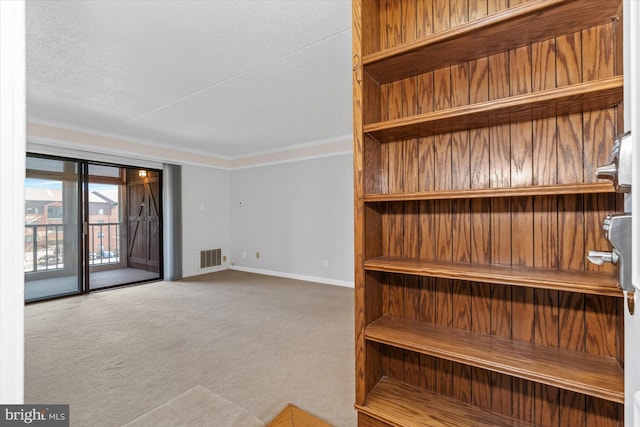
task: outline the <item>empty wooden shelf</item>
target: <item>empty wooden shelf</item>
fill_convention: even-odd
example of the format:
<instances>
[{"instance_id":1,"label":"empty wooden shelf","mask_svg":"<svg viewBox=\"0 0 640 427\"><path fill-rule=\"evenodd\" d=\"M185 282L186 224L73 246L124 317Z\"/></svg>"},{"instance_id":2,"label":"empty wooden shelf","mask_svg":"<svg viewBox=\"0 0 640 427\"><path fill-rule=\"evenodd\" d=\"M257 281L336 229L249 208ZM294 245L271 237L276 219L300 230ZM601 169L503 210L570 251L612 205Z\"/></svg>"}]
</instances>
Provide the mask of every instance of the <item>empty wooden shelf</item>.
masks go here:
<instances>
[{"instance_id":1,"label":"empty wooden shelf","mask_svg":"<svg viewBox=\"0 0 640 427\"><path fill-rule=\"evenodd\" d=\"M364 270L407 274L439 278L508 285L532 287L565 291L621 297L624 295L618 285L617 277L613 273L607 274L592 272L568 271L552 269L541 269L495 265L423 260L397 257L379 257L364 261Z\"/></svg>"},{"instance_id":2,"label":"empty wooden shelf","mask_svg":"<svg viewBox=\"0 0 640 427\"><path fill-rule=\"evenodd\" d=\"M526 94L449 109L365 125L364 132L380 142L393 141L406 138L423 137L432 135L503 124L517 121L540 119L553 116L570 114L583 111L589 111L612 107L622 102L623 77L617 76L610 78Z\"/></svg>"},{"instance_id":3,"label":"empty wooden shelf","mask_svg":"<svg viewBox=\"0 0 640 427\"><path fill-rule=\"evenodd\" d=\"M357 409L370 416L396 426L453 427L526 427L532 424L517 421L512 418L489 413L455 400L386 378L379 381L367 397L366 405L356 405Z\"/></svg>"},{"instance_id":4,"label":"empty wooden shelf","mask_svg":"<svg viewBox=\"0 0 640 427\"><path fill-rule=\"evenodd\" d=\"M624 210L622 198L614 192L611 184L595 177L596 167L607 163L614 140L624 130L622 0L353 0L354 207L356 376L355 404L361 427L408 426L541 426L618 427L624 423L624 302L613 264L598 266L587 263L588 250L610 250L601 224L608 214Z\"/></svg>"},{"instance_id":5,"label":"empty wooden shelf","mask_svg":"<svg viewBox=\"0 0 640 427\"><path fill-rule=\"evenodd\" d=\"M620 19L621 2L613 0L552 0L550 1L531 1L437 33L424 38L365 55L362 61L366 71L380 83L385 83L499 52L547 39L552 35L569 34L582 29Z\"/></svg>"},{"instance_id":6,"label":"empty wooden shelf","mask_svg":"<svg viewBox=\"0 0 640 427\"><path fill-rule=\"evenodd\" d=\"M443 358L448 360L494 371L619 403L624 403L624 373L615 358L596 356L554 347L537 345L505 338L475 333L454 328L447 328L407 319L383 316L367 326L364 336L369 340Z\"/></svg>"},{"instance_id":7,"label":"empty wooden shelf","mask_svg":"<svg viewBox=\"0 0 640 427\"><path fill-rule=\"evenodd\" d=\"M365 202L383 202L406 201L460 199L511 197L538 196L572 194L612 193L614 190L612 183L608 182L597 182L599 183L577 184L566 184L512 187L502 188L489 188L458 190L401 193L365 194L364 198Z\"/></svg>"}]
</instances>

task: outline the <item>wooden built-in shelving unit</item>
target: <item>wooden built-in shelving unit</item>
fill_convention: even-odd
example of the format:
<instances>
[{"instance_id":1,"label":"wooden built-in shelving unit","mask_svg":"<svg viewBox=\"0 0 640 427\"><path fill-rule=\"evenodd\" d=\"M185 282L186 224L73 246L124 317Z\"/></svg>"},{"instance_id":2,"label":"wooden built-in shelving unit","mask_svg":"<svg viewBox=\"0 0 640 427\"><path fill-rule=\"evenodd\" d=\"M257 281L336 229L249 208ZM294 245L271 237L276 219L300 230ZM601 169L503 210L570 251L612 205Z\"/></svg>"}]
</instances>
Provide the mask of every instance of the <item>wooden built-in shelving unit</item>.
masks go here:
<instances>
[{"instance_id":1,"label":"wooden built-in shelving unit","mask_svg":"<svg viewBox=\"0 0 640 427\"><path fill-rule=\"evenodd\" d=\"M488 283L528 287L618 297L622 297L623 293L618 285L617 276L612 273L558 270L549 268L539 269L524 267L440 261L435 261L397 257L377 257L365 261L364 266L365 270L407 274L437 278L470 281L481 283Z\"/></svg>"},{"instance_id":2,"label":"wooden built-in shelving unit","mask_svg":"<svg viewBox=\"0 0 640 427\"><path fill-rule=\"evenodd\" d=\"M444 398L434 393L396 381L384 378L378 383L368 396L368 404L364 406L355 405L357 409L363 413L386 422L391 425L406 426L445 427L531 427L529 423L519 422L511 418L489 413L459 402L453 399Z\"/></svg>"},{"instance_id":3,"label":"wooden built-in shelving unit","mask_svg":"<svg viewBox=\"0 0 640 427\"><path fill-rule=\"evenodd\" d=\"M367 340L397 347L525 379L624 404L623 371L615 358L606 358L554 347L542 346L510 339L439 326L414 320L382 316L367 326L365 336Z\"/></svg>"},{"instance_id":4,"label":"wooden built-in shelving unit","mask_svg":"<svg viewBox=\"0 0 640 427\"><path fill-rule=\"evenodd\" d=\"M601 224L606 215L624 208L610 183L596 179L595 168L606 162L615 137L623 129L622 0L353 0L356 401L360 426L623 426L624 354L623 300L614 265L595 266L586 262L587 251L609 249Z\"/></svg>"},{"instance_id":5,"label":"wooden built-in shelving unit","mask_svg":"<svg viewBox=\"0 0 640 427\"><path fill-rule=\"evenodd\" d=\"M541 0L522 3L513 7L433 34L419 39L371 52L376 47L374 42L369 50L364 50L362 62L369 74L380 83L386 83L497 53L505 52L513 48L548 39L550 35L564 35L620 19L620 2L612 0ZM385 13L379 2L371 7L371 13ZM423 8L424 15L415 19L428 18L429 11ZM487 2L474 2L480 7ZM429 2L417 3L429 6ZM443 7L448 5L442 2Z\"/></svg>"},{"instance_id":6,"label":"wooden built-in shelving unit","mask_svg":"<svg viewBox=\"0 0 640 427\"><path fill-rule=\"evenodd\" d=\"M364 132L380 142L384 142L406 138L430 136L446 132L452 132L502 124L518 121L547 118L553 116L612 107L620 103L622 99L623 78L619 76L611 78L533 93L529 93L502 99L467 105L459 107L381 122L364 125Z\"/></svg>"}]
</instances>

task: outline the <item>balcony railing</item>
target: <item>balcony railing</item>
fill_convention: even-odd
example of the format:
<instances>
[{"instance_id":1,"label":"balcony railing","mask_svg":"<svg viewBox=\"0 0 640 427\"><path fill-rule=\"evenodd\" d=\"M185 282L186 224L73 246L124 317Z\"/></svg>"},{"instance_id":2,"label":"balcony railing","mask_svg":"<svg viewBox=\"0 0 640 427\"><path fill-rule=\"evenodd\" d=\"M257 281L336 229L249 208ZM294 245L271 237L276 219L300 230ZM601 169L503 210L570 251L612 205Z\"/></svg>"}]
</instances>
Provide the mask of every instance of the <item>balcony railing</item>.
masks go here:
<instances>
[{"instance_id":1,"label":"balcony railing","mask_svg":"<svg viewBox=\"0 0 640 427\"><path fill-rule=\"evenodd\" d=\"M44 271L59 270L64 269L64 232L66 224L25 224L25 245L24 272L29 273ZM91 223L89 227L89 265L115 264L120 261L119 251L120 223Z\"/></svg>"},{"instance_id":2,"label":"balcony railing","mask_svg":"<svg viewBox=\"0 0 640 427\"><path fill-rule=\"evenodd\" d=\"M25 249L24 268L25 272L33 272L45 270L60 269L63 267L63 250L64 232L65 224L27 224L25 227Z\"/></svg>"},{"instance_id":3,"label":"balcony railing","mask_svg":"<svg viewBox=\"0 0 640 427\"><path fill-rule=\"evenodd\" d=\"M119 254L120 223L89 223L89 262L91 265L112 264L120 261Z\"/></svg>"}]
</instances>

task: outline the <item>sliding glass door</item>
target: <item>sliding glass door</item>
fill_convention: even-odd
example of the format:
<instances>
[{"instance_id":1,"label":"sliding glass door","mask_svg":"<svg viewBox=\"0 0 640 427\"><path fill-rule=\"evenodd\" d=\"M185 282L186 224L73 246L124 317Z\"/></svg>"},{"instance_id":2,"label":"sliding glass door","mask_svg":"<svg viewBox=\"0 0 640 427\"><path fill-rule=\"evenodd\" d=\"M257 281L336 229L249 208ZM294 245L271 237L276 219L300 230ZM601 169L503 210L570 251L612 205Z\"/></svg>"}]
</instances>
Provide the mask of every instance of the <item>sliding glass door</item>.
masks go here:
<instances>
[{"instance_id":1,"label":"sliding glass door","mask_svg":"<svg viewBox=\"0 0 640 427\"><path fill-rule=\"evenodd\" d=\"M33 157L27 157L26 162L25 201L25 250L24 259L25 281L25 300L36 300L81 292L82 288L80 249L82 247L80 210L81 164L75 161Z\"/></svg>"},{"instance_id":2,"label":"sliding glass door","mask_svg":"<svg viewBox=\"0 0 640 427\"><path fill-rule=\"evenodd\" d=\"M161 171L28 155L25 188L25 300L32 301L158 279L162 279Z\"/></svg>"}]
</instances>

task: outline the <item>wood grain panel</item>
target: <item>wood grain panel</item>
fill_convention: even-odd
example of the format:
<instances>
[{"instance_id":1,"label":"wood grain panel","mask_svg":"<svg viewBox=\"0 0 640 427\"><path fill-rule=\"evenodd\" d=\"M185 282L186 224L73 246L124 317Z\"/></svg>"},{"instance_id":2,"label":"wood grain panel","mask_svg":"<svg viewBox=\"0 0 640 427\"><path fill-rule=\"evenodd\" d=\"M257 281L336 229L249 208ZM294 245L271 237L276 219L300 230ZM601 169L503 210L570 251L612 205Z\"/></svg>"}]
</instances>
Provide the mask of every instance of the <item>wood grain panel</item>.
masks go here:
<instances>
[{"instance_id":1,"label":"wood grain panel","mask_svg":"<svg viewBox=\"0 0 640 427\"><path fill-rule=\"evenodd\" d=\"M363 346L364 352L365 352L366 368L363 375L366 386L362 388L365 392L365 400L366 398L366 393L370 392L371 390L383 376L387 375L387 371L388 365L386 357L382 350L383 346L377 343L369 341L366 341Z\"/></svg>"},{"instance_id":2,"label":"wood grain panel","mask_svg":"<svg viewBox=\"0 0 640 427\"><path fill-rule=\"evenodd\" d=\"M534 343L534 330L538 314L535 309L535 299L534 297L539 290L521 287L512 287L512 326L511 335L512 339Z\"/></svg>"},{"instance_id":3,"label":"wood grain panel","mask_svg":"<svg viewBox=\"0 0 640 427\"><path fill-rule=\"evenodd\" d=\"M416 77L417 91L416 102L417 100L417 114L432 112L434 109L434 89L435 85L434 80L434 75L433 71L428 73L422 74Z\"/></svg>"},{"instance_id":4,"label":"wood grain panel","mask_svg":"<svg viewBox=\"0 0 640 427\"><path fill-rule=\"evenodd\" d=\"M379 32L380 46L381 50L385 50L389 48L388 36L387 17L387 8L391 6L389 6L387 0L380 0L377 2L370 2L373 3L380 3L379 18L377 25ZM370 52L374 54L376 52Z\"/></svg>"},{"instance_id":5,"label":"wood grain panel","mask_svg":"<svg viewBox=\"0 0 640 427\"><path fill-rule=\"evenodd\" d=\"M361 56L381 51L381 31L380 27L382 26L380 8L380 1L374 1L372 2L364 1L353 2L352 11L352 18L354 39L358 41L353 46L353 52L359 54L359 63L361 60Z\"/></svg>"},{"instance_id":6,"label":"wood grain panel","mask_svg":"<svg viewBox=\"0 0 640 427\"><path fill-rule=\"evenodd\" d=\"M535 306L532 303L532 307L535 307L535 319L534 325L535 333L533 342L537 344L555 347L559 347L559 292L557 291L536 289L535 292Z\"/></svg>"},{"instance_id":7,"label":"wood grain panel","mask_svg":"<svg viewBox=\"0 0 640 427\"><path fill-rule=\"evenodd\" d=\"M572 293L568 292L559 292L559 298L558 309L559 321L558 328L559 340L558 345L562 348L578 351L584 351L585 347L585 336L586 332L585 319L585 299L583 294Z\"/></svg>"},{"instance_id":8,"label":"wood grain panel","mask_svg":"<svg viewBox=\"0 0 640 427\"><path fill-rule=\"evenodd\" d=\"M443 261L451 261L453 256L452 215L452 201L448 200L439 200L434 202L435 209L436 253L436 259Z\"/></svg>"},{"instance_id":9,"label":"wood grain panel","mask_svg":"<svg viewBox=\"0 0 640 427\"><path fill-rule=\"evenodd\" d=\"M483 17L488 14L488 0L468 0L469 22Z\"/></svg>"},{"instance_id":10,"label":"wood grain panel","mask_svg":"<svg viewBox=\"0 0 640 427\"><path fill-rule=\"evenodd\" d=\"M510 177L511 153L509 129L509 125L501 125L490 127L490 160L491 166L490 187L507 187L511 185ZM488 58L489 68L489 99L492 100L508 97L510 92L509 85L509 54L501 54L493 55Z\"/></svg>"},{"instance_id":11,"label":"wood grain panel","mask_svg":"<svg viewBox=\"0 0 640 427\"><path fill-rule=\"evenodd\" d=\"M452 169L451 173L452 177L452 189L463 189L470 188L470 158L469 135L469 131L461 131L452 133ZM461 64L456 66L451 67L451 107L457 107L469 104L469 72L467 64Z\"/></svg>"},{"instance_id":12,"label":"wood grain panel","mask_svg":"<svg viewBox=\"0 0 640 427\"><path fill-rule=\"evenodd\" d=\"M433 17L433 32L437 33L450 28L450 0L438 0L433 2L433 8L434 12Z\"/></svg>"},{"instance_id":13,"label":"wood grain panel","mask_svg":"<svg viewBox=\"0 0 640 427\"><path fill-rule=\"evenodd\" d=\"M596 166L607 164L608 156L611 148L616 137L615 133L614 112L613 108L608 109L583 113L584 167L584 176L585 182L595 182L598 180L595 175Z\"/></svg>"},{"instance_id":14,"label":"wood grain panel","mask_svg":"<svg viewBox=\"0 0 640 427\"><path fill-rule=\"evenodd\" d=\"M578 32L570 35L558 36L556 39L556 83L558 87L579 83L583 81L582 76L582 49L581 34Z\"/></svg>"},{"instance_id":15,"label":"wood grain panel","mask_svg":"<svg viewBox=\"0 0 640 427\"><path fill-rule=\"evenodd\" d=\"M535 267L558 268L558 254L559 250L558 245L558 204L557 197L553 196L542 196L533 198L533 263Z\"/></svg>"},{"instance_id":16,"label":"wood grain panel","mask_svg":"<svg viewBox=\"0 0 640 427\"><path fill-rule=\"evenodd\" d=\"M381 144L369 137L365 136L363 143L363 178L364 182L363 185L365 194L370 193L380 193L382 186L382 178L380 175L382 167L381 166Z\"/></svg>"},{"instance_id":17,"label":"wood grain panel","mask_svg":"<svg viewBox=\"0 0 640 427\"><path fill-rule=\"evenodd\" d=\"M438 135L434 137L435 153L435 162L434 166L435 178L435 190L437 191L452 190L451 174L451 164L452 160L451 147L452 149L451 140L451 134L447 134L443 135Z\"/></svg>"},{"instance_id":18,"label":"wood grain panel","mask_svg":"<svg viewBox=\"0 0 640 427\"><path fill-rule=\"evenodd\" d=\"M367 101L366 109L364 107L362 112L363 118L363 123L366 124L382 121L381 112L382 107L381 98L382 89L380 86L368 73L364 73L362 77L363 82L362 87L363 96ZM385 116L385 120L388 120L388 116ZM357 68L360 65L356 65Z\"/></svg>"},{"instance_id":19,"label":"wood grain panel","mask_svg":"<svg viewBox=\"0 0 640 427\"><path fill-rule=\"evenodd\" d=\"M396 256L403 257L403 252L404 222L403 218L404 206L402 203L394 203L387 206L388 211L387 218L388 223L387 234L389 240L388 252L392 256Z\"/></svg>"},{"instance_id":20,"label":"wood grain panel","mask_svg":"<svg viewBox=\"0 0 640 427\"><path fill-rule=\"evenodd\" d=\"M469 131L470 147L470 181L471 188L485 188L489 187L490 166L489 159L489 133L487 128L480 128ZM485 58L469 62L469 72L470 102L475 103L488 101L488 60Z\"/></svg>"},{"instance_id":21,"label":"wood grain panel","mask_svg":"<svg viewBox=\"0 0 640 427\"><path fill-rule=\"evenodd\" d=\"M416 16L417 14L416 23L417 27L416 32L416 38L420 39L424 37L433 33L433 6L434 0L416 0Z\"/></svg>"},{"instance_id":22,"label":"wood grain panel","mask_svg":"<svg viewBox=\"0 0 640 427\"><path fill-rule=\"evenodd\" d=\"M582 126L582 114L572 114L557 117L557 135L556 135L558 147L558 183L562 184L567 183L571 183L584 182L584 175L582 154L583 150L583 144L581 128Z\"/></svg>"},{"instance_id":23,"label":"wood grain panel","mask_svg":"<svg viewBox=\"0 0 640 427\"><path fill-rule=\"evenodd\" d=\"M436 260L436 221L435 206L433 201L423 201L419 203L420 221L420 234L421 232L419 258L427 260Z\"/></svg>"},{"instance_id":24,"label":"wood grain panel","mask_svg":"<svg viewBox=\"0 0 640 427\"><path fill-rule=\"evenodd\" d=\"M419 138L418 147L419 164L418 187L419 191L434 191L436 179L435 174L436 169L435 164L436 156L434 140L434 137L425 137L423 138Z\"/></svg>"},{"instance_id":25,"label":"wood grain panel","mask_svg":"<svg viewBox=\"0 0 640 427\"><path fill-rule=\"evenodd\" d=\"M436 319L437 302L434 278L426 277L420 278L420 321L428 323L435 323ZM436 373L437 365L436 358L432 356L424 354L420 354L420 386L427 390L436 391Z\"/></svg>"},{"instance_id":26,"label":"wood grain panel","mask_svg":"<svg viewBox=\"0 0 640 427\"><path fill-rule=\"evenodd\" d=\"M460 262L470 262L472 257L471 250L471 224L470 201L462 199L464 200L454 200L452 203L453 214L452 235L452 240L453 260Z\"/></svg>"},{"instance_id":27,"label":"wood grain panel","mask_svg":"<svg viewBox=\"0 0 640 427\"><path fill-rule=\"evenodd\" d=\"M491 285L491 298L492 302L491 306L492 310L491 315L491 334L500 337L511 338L512 332L511 324L512 316L512 307L511 303L512 289L511 287L500 285ZM492 387L491 402L491 410L503 414L512 414L512 403L513 383L511 377L498 372L493 371L490 375Z\"/></svg>"},{"instance_id":28,"label":"wood grain panel","mask_svg":"<svg viewBox=\"0 0 640 427\"><path fill-rule=\"evenodd\" d=\"M359 427L390 427L391 425L378 420L365 414L361 412L358 412L358 417L357 421Z\"/></svg>"},{"instance_id":29,"label":"wood grain panel","mask_svg":"<svg viewBox=\"0 0 640 427\"><path fill-rule=\"evenodd\" d=\"M532 142L533 154L533 175L532 179L534 185L549 185L557 183L557 172L558 168L557 159L556 130L556 118L533 120L533 138ZM545 41L532 44L532 91L538 91L556 88L555 39Z\"/></svg>"},{"instance_id":30,"label":"wood grain panel","mask_svg":"<svg viewBox=\"0 0 640 427\"><path fill-rule=\"evenodd\" d=\"M420 163L418 142L417 138L407 140L403 141L403 157L402 170L404 175L402 191L419 191L419 165ZM417 90L417 82L416 78L409 78L402 81L402 112L403 116L408 116L415 115L418 107Z\"/></svg>"},{"instance_id":31,"label":"wood grain panel","mask_svg":"<svg viewBox=\"0 0 640 427\"><path fill-rule=\"evenodd\" d=\"M387 28L387 47L390 48L402 44L402 0L386 0Z\"/></svg>"},{"instance_id":32,"label":"wood grain panel","mask_svg":"<svg viewBox=\"0 0 640 427\"><path fill-rule=\"evenodd\" d=\"M403 256L406 257L418 258L420 255L420 235L420 206L419 202L408 201L400 204L404 204L403 213L403 245Z\"/></svg>"},{"instance_id":33,"label":"wood grain panel","mask_svg":"<svg viewBox=\"0 0 640 427\"><path fill-rule=\"evenodd\" d=\"M585 297L585 328L586 332L585 349L587 353L613 357L617 356L616 347L616 330L618 323L617 318L618 314L615 299L601 296L595 296L589 295Z\"/></svg>"},{"instance_id":34,"label":"wood grain panel","mask_svg":"<svg viewBox=\"0 0 640 427\"><path fill-rule=\"evenodd\" d=\"M522 121L510 124L510 136L511 142L510 155L511 157L510 186L525 186L533 184L533 157L532 138L533 130L531 121ZM510 83L510 96L523 95L531 92L532 69L531 62L532 51L530 46L527 46L510 51L509 61L510 71L509 75Z\"/></svg>"},{"instance_id":35,"label":"wood grain panel","mask_svg":"<svg viewBox=\"0 0 640 427\"><path fill-rule=\"evenodd\" d=\"M509 6L509 0L488 0L487 4L488 8L487 14L492 15L502 11L508 8Z\"/></svg>"},{"instance_id":36,"label":"wood grain panel","mask_svg":"<svg viewBox=\"0 0 640 427\"><path fill-rule=\"evenodd\" d=\"M506 415L511 415L513 411L512 409L513 401L513 379L512 377L495 372L491 372L491 382L492 386L491 401L491 410L494 412Z\"/></svg>"},{"instance_id":37,"label":"wood grain panel","mask_svg":"<svg viewBox=\"0 0 640 427\"><path fill-rule=\"evenodd\" d=\"M554 427L564 427L559 424L560 420L559 407L559 394L560 390L554 387L540 384L535 384L535 393L536 397L534 405L535 425Z\"/></svg>"},{"instance_id":38,"label":"wood grain panel","mask_svg":"<svg viewBox=\"0 0 640 427\"><path fill-rule=\"evenodd\" d=\"M557 118L558 170L558 183L584 182L584 175L582 155L583 150L582 127L582 114L572 114ZM556 78L557 86L560 87L572 84L576 84L582 81L582 59L581 52L582 46L580 32L570 35L556 38Z\"/></svg>"},{"instance_id":39,"label":"wood grain panel","mask_svg":"<svg viewBox=\"0 0 640 427\"><path fill-rule=\"evenodd\" d=\"M452 166L451 147L451 134L445 134L434 136L435 152L435 191L448 190L452 188L451 175ZM451 104L451 83L450 68L434 71L434 110L438 110L450 108Z\"/></svg>"},{"instance_id":40,"label":"wood grain panel","mask_svg":"<svg viewBox=\"0 0 640 427\"><path fill-rule=\"evenodd\" d=\"M491 203L489 199L475 199L470 201L471 207L470 239L471 249L471 262L478 263L489 263L491 260L490 237L491 225L491 219L490 215L491 209Z\"/></svg>"},{"instance_id":41,"label":"wood grain panel","mask_svg":"<svg viewBox=\"0 0 640 427\"><path fill-rule=\"evenodd\" d=\"M453 294L452 327L463 330L470 331L472 327L472 320L471 313L472 307L471 290L470 283L465 281L457 281L453 283ZM472 383L472 366L460 364L455 364L453 372L453 397L466 403L471 403Z\"/></svg>"},{"instance_id":42,"label":"wood grain panel","mask_svg":"<svg viewBox=\"0 0 640 427\"><path fill-rule=\"evenodd\" d=\"M592 27L582 31L582 53L583 73L584 81L590 81L601 78L613 76L615 67L614 54L615 50L613 44L613 23Z\"/></svg>"},{"instance_id":43,"label":"wood grain panel","mask_svg":"<svg viewBox=\"0 0 640 427\"><path fill-rule=\"evenodd\" d=\"M616 427L620 425L618 421L620 418L619 411L623 411L623 408L618 404L587 396L586 399L587 414L586 425L590 427L592 426L597 427Z\"/></svg>"},{"instance_id":44,"label":"wood grain panel","mask_svg":"<svg viewBox=\"0 0 640 427\"><path fill-rule=\"evenodd\" d=\"M434 279L434 289L436 304L436 313L435 324L444 327L451 327L453 323L453 304L452 285L451 281L444 279ZM453 376L454 364L450 360L440 359L436 359L435 391L446 396L453 396Z\"/></svg>"},{"instance_id":45,"label":"wood grain panel","mask_svg":"<svg viewBox=\"0 0 640 427\"><path fill-rule=\"evenodd\" d=\"M567 425L581 427L586 425L586 416L585 412L586 406L586 396L576 393L564 390L559 390L559 402L560 406L559 417L559 425L563 426Z\"/></svg>"},{"instance_id":46,"label":"wood grain panel","mask_svg":"<svg viewBox=\"0 0 640 427\"><path fill-rule=\"evenodd\" d=\"M404 279L404 310L403 317L407 319L416 320L420 320L421 288L421 278L413 276L406 276ZM406 383L417 386L420 386L420 355L414 352L408 351L404 351L404 378Z\"/></svg>"},{"instance_id":47,"label":"wood grain panel","mask_svg":"<svg viewBox=\"0 0 640 427\"><path fill-rule=\"evenodd\" d=\"M534 396L535 384L529 381L518 378L513 378L513 394L512 413L514 418L523 421L533 423L534 419L534 406L535 408Z\"/></svg>"},{"instance_id":48,"label":"wood grain panel","mask_svg":"<svg viewBox=\"0 0 640 427\"><path fill-rule=\"evenodd\" d=\"M423 137L418 139L419 163L418 186L419 191L430 191L435 189L436 176L435 159L436 158L434 136ZM434 92L434 79L433 72L417 76L417 114L433 112Z\"/></svg>"},{"instance_id":49,"label":"wood grain panel","mask_svg":"<svg viewBox=\"0 0 640 427\"><path fill-rule=\"evenodd\" d=\"M560 251L559 256L559 269L580 270L584 269L584 256L585 252L584 231L584 213L583 208L584 204L582 195L567 195L558 197L558 223L559 233L558 246Z\"/></svg>"},{"instance_id":50,"label":"wood grain panel","mask_svg":"<svg viewBox=\"0 0 640 427\"><path fill-rule=\"evenodd\" d=\"M470 220L471 262L478 263L489 263L491 259L490 241L491 229L491 202L487 199L470 200L471 213ZM488 128L479 128L469 131L470 149L470 188L488 188L490 184L490 144ZM478 333L491 334L491 284L473 283L471 290L471 330ZM476 103L489 101L489 62L486 57L469 62L469 103ZM491 398L492 392L491 373L484 369L473 367L471 371L471 384L472 390L471 403L476 406L487 410L491 409L492 402ZM488 6L486 0L470 0L469 5L469 19L473 20L485 16L488 12Z\"/></svg>"},{"instance_id":51,"label":"wood grain panel","mask_svg":"<svg viewBox=\"0 0 640 427\"><path fill-rule=\"evenodd\" d=\"M365 307L364 320L365 325L370 323L374 320L385 314L388 314L388 299L384 302L383 295L383 291L388 282L386 280L387 273L379 272L366 272L364 276L364 287L366 299L364 307ZM384 303L387 304L386 311L385 308Z\"/></svg>"},{"instance_id":52,"label":"wood grain panel","mask_svg":"<svg viewBox=\"0 0 640 427\"><path fill-rule=\"evenodd\" d=\"M402 44L413 41L417 38L417 29L416 0L404 0L401 4L401 30Z\"/></svg>"},{"instance_id":53,"label":"wood grain panel","mask_svg":"<svg viewBox=\"0 0 640 427\"><path fill-rule=\"evenodd\" d=\"M450 2L449 8L450 20L450 27L457 27L464 23L468 21L468 0L449 0Z\"/></svg>"},{"instance_id":54,"label":"wood grain panel","mask_svg":"<svg viewBox=\"0 0 640 427\"><path fill-rule=\"evenodd\" d=\"M511 212L510 207L511 203L510 199L504 198L496 198L490 200L491 207L490 226L490 240L491 262L495 264L506 265L511 265Z\"/></svg>"},{"instance_id":55,"label":"wood grain panel","mask_svg":"<svg viewBox=\"0 0 640 427\"><path fill-rule=\"evenodd\" d=\"M533 267L534 265L534 241L536 237L534 233L534 218L533 211L534 207L533 198L529 197L516 197L511 200L511 231L512 235L511 244L511 265ZM533 239L528 237L533 235Z\"/></svg>"},{"instance_id":56,"label":"wood grain panel","mask_svg":"<svg viewBox=\"0 0 640 427\"><path fill-rule=\"evenodd\" d=\"M404 165L404 147L402 141L395 141L387 144L388 156L389 183L388 190L392 192L399 192L403 191L404 185L404 174L402 165ZM391 83L387 86L388 94L389 110L388 114L390 119L399 118L403 116L403 83L400 81Z\"/></svg>"},{"instance_id":57,"label":"wood grain panel","mask_svg":"<svg viewBox=\"0 0 640 427\"><path fill-rule=\"evenodd\" d=\"M472 320L472 331L481 334L489 335L491 331L491 284L473 283L471 288L472 302L471 312ZM483 409L490 410L491 406L491 381L490 372L484 369L474 367L472 370L472 404Z\"/></svg>"}]
</instances>

